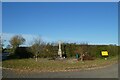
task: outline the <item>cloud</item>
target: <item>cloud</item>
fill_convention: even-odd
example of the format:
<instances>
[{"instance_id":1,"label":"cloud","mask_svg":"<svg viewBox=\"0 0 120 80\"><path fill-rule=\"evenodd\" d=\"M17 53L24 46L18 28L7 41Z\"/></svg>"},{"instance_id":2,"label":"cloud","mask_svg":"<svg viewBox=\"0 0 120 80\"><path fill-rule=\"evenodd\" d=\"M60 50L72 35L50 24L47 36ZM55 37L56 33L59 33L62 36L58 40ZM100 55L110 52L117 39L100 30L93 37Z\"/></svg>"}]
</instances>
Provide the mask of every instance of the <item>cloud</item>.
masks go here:
<instances>
[{"instance_id":1,"label":"cloud","mask_svg":"<svg viewBox=\"0 0 120 80\"><path fill-rule=\"evenodd\" d=\"M2 33L2 39L5 40L4 43L5 47L4 45L5 48L8 44L11 44L9 42L12 37L16 35L22 35L25 39L26 40L25 44L21 45L24 46L29 46L33 44L31 43L35 40L34 39L38 37L40 35L26 34L22 34L8 33ZM97 45L101 44L105 44L107 43L102 43L98 42L100 43L96 43L93 41L87 41L83 40L83 41L78 39L70 38L66 38L62 39L63 42L70 43L75 43L73 42L77 43L81 43L84 42L82 43L87 42L89 44L97 44L95 45L99 44ZM59 41L60 39L50 37L46 36L40 36L41 39L45 42L55 42L55 43ZM116 44L114 43L108 43L111 44Z\"/></svg>"},{"instance_id":2,"label":"cloud","mask_svg":"<svg viewBox=\"0 0 120 80\"><path fill-rule=\"evenodd\" d=\"M21 45L24 46L30 46L32 44L33 40L39 36L42 40L46 42L49 42L53 39L48 38L48 37L36 35L30 34L22 34L8 33L2 33L2 39L6 41L4 43L6 47L8 45L11 38L16 35L20 35L24 38L25 38L26 41L25 44Z\"/></svg>"}]
</instances>

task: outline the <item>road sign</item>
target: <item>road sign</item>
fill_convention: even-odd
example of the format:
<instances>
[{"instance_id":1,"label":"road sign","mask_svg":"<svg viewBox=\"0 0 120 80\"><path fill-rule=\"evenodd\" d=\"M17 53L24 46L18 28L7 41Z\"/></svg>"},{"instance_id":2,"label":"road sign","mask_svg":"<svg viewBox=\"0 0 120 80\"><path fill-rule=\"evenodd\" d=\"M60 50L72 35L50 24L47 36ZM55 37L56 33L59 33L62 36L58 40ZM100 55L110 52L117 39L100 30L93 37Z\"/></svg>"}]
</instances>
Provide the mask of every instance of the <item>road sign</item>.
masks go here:
<instances>
[{"instance_id":1,"label":"road sign","mask_svg":"<svg viewBox=\"0 0 120 80\"><path fill-rule=\"evenodd\" d=\"M102 56L108 56L108 54L109 56L108 51L101 51Z\"/></svg>"}]
</instances>

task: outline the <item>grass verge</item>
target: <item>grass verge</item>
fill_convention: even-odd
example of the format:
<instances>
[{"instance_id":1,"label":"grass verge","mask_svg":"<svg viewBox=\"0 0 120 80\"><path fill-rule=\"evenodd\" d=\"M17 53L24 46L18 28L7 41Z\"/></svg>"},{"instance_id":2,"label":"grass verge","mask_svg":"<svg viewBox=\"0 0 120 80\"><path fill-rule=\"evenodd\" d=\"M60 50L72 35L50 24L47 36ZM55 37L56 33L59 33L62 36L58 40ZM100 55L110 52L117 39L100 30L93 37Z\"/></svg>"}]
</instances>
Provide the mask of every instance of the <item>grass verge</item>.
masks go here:
<instances>
[{"instance_id":1,"label":"grass verge","mask_svg":"<svg viewBox=\"0 0 120 80\"><path fill-rule=\"evenodd\" d=\"M51 71L55 72L53 71L63 71L78 70L83 70L89 68L93 68L105 66L110 65L116 63L117 63L118 59L117 57L109 57L106 61L103 57L103 59L97 59L89 61L85 61L83 62L75 60L77 59L73 59L57 60L49 60L46 58L47 59L41 58L40 57L36 63L35 59L21 59L7 60L2 62L2 67L7 68L13 69L16 70L14 69L21 71L37 71L44 72L49 71L47 72Z\"/></svg>"}]
</instances>

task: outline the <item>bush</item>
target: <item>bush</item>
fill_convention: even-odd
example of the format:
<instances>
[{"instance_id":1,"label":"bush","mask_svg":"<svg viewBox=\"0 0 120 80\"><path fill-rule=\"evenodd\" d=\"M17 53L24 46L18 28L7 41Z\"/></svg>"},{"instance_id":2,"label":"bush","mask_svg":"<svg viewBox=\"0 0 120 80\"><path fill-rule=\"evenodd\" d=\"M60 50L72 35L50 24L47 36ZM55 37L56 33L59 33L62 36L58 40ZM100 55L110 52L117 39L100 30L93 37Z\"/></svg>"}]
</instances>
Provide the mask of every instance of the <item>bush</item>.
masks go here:
<instances>
[{"instance_id":1,"label":"bush","mask_svg":"<svg viewBox=\"0 0 120 80\"><path fill-rule=\"evenodd\" d=\"M29 52L28 52L27 48L28 49L27 47L17 47L15 50L15 52L10 54L9 59L11 58L15 58L13 59L18 58L32 58L33 56L33 54Z\"/></svg>"},{"instance_id":2,"label":"bush","mask_svg":"<svg viewBox=\"0 0 120 80\"><path fill-rule=\"evenodd\" d=\"M120 50L119 48L118 50L118 46L114 45L87 45L73 44L74 43L70 44L66 43L67 44L63 44L62 47L63 56L67 56L68 58L71 57L75 57L76 52L77 53L82 54L80 53L86 54L84 58L86 60L92 60L94 58L101 58L101 51L106 50L109 52L109 56L111 57L112 56L117 56L119 52L117 51ZM46 44L48 45L44 45L44 49L43 47L40 53L39 53L37 57L42 58L53 58L58 56L58 46L54 46L50 44ZM33 52L28 52L30 51L29 49L31 48L24 47L20 47L16 49L14 54L10 55L11 58L29 58L34 56L34 52L33 54L34 50ZM119 47L120 49L120 46Z\"/></svg>"}]
</instances>

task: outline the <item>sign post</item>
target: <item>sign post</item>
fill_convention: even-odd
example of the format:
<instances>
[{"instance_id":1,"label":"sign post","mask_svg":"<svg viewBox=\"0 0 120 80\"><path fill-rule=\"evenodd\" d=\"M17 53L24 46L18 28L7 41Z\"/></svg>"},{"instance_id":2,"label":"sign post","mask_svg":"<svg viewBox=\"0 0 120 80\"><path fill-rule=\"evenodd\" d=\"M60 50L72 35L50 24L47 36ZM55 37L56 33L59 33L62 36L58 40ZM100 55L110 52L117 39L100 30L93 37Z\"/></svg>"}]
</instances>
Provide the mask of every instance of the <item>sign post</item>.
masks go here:
<instances>
[{"instance_id":1,"label":"sign post","mask_svg":"<svg viewBox=\"0 0 120 80\"><path fill-rule=\"evenodd\" d=\"M105 57L105 60L107 60L107 58L109 55L107 50L103 51L101 51L102 58L103 57Z\"/></svg>"}]
</instances>

